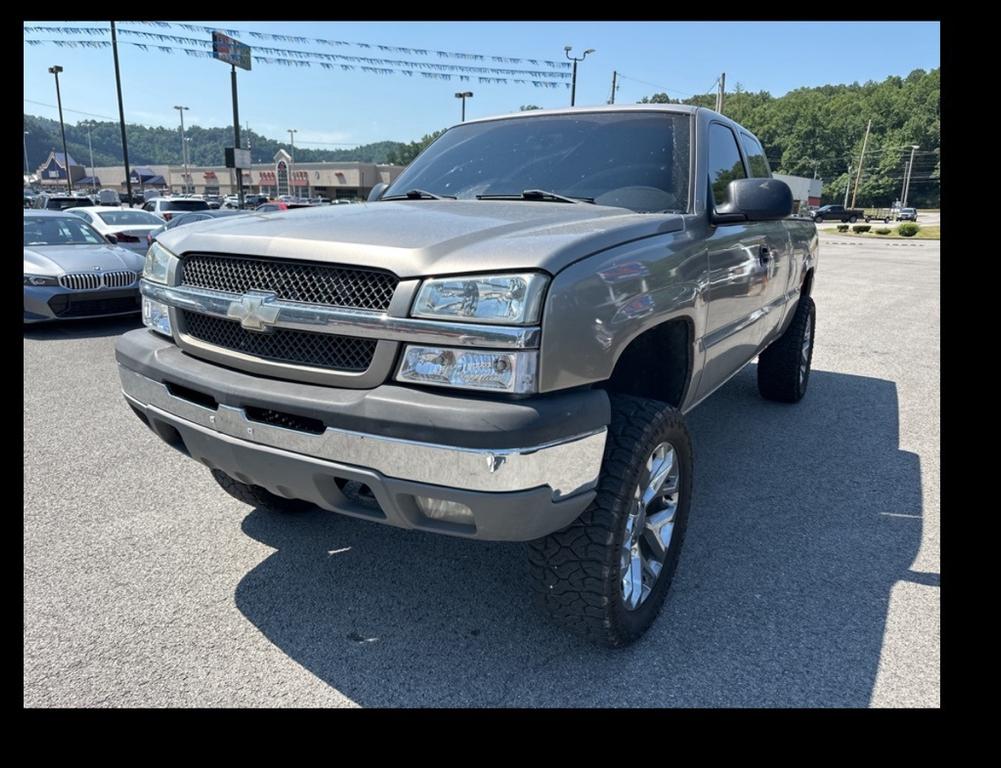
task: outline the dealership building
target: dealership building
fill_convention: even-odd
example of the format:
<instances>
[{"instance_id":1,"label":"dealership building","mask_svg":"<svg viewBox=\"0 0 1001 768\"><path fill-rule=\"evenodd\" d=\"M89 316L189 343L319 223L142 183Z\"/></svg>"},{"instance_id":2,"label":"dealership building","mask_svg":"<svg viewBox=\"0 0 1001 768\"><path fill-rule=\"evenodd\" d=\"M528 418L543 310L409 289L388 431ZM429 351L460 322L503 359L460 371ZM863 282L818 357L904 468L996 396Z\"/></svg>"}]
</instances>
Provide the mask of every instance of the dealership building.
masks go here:
<instances>
[{"instance_id":1,"label":"dealership building","mask_svg":"<svg viewBox=\"0 0 1001 768\"><path fill-rule=\"evenodd\" d=\"M373 187L380 182L391 183L402 171L404 166L358 162L310 162L294 163L288 151L278 150L271 164L256 164L242 173L244 192L250 194L259 193L271 196L292 195L299 197L323 196L329 199L365 199ZM237 193L236 170L222 166L188 166L187 175L183 166L171 165L136 166L129 168L134 193L152 189L179 194L185 192L196 194L225 195ZM124 165L89 168L79 165L70 156L68 166L74 189L109 188L124 192L126 188ZM62 153L51 152L49 157L36 172L42 188L65 188L67 164Z\"/></svg>"}]
</instances>

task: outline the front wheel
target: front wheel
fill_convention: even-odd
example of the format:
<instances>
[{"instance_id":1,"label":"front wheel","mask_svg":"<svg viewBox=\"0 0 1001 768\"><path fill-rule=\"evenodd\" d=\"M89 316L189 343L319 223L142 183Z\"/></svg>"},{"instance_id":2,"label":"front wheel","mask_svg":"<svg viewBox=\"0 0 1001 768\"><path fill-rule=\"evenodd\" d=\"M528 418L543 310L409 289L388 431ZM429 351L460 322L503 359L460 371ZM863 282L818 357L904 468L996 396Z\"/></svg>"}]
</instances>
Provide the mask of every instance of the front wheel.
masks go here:
<instances>
[{"instance_id":1,"label":"front wheel","mask_svg":"<svg viewBox=\"0 0 1001 768\"><path fill-rule=\"evenodd\" d=\"M815 327L815 304L810 296L801 296L793 318L787 330L759 356L757 371L758 388L762 396L769 400L791 403L798 402L805 395L811 369Z\"/></svg>"},{"instance_id":2,"label":"front wheel","mask_svg":"<svg viewBox=\"0 0 1001 768\"><path fill-rule=\"evenodd\" d=\"M625 646L641 637L656 618L665 599L676 568L685 533L692 492L693 468L691 440L681 412L667 404L644 398L612 395L612 413L596 499L569 527L531 543L529 553L530 566L539 604L557 623L597 643L611 647Z\"/></svg>"},{"instance_id":3,"label":"front wheel","mask_svg":"<svg viewBox=\"0 0 1001 768\"><path fill-rule=\"evenodd\" d=\"M815 217L814 221L819 224L824 222L824 217L822 216L819 216Z\"/></svg>"}]
</instances>

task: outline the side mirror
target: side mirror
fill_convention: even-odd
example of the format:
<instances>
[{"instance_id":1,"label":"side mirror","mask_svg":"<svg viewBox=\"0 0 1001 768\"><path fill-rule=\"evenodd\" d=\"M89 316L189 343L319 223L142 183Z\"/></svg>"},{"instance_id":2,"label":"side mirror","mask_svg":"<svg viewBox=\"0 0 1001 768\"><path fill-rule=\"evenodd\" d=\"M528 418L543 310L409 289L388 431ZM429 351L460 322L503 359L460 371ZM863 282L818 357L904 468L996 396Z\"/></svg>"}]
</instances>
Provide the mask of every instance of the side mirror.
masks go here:
<instances>
[{"instance_id":1,"label":"side mirror","mask_svg":"<svg viewBox=\"0 0 1001 768\"><path fill-rule=\"evenodd\" d=\"M712 215L712 223L719 224L776 220L788 217L792 213L793 202L790 188L785 182L768 178L749 178L733 180L728 184L727 195L729 202L716 208Z\"/></svg>"},{"instance_id":2,"label":"side mirror","mask_svg":"<svg viewBox=\"0 0 1001 768\"><path fill-rule=\"evenodd\" d=\"M383 193L389 185L383 182L379 182L373 187L368 196L367 201L370 202L374 202L380 199Z\"/></svg>"},{"instance_id":3,"label":"side mirror","mask_svg":"<svg viewBox=\"0 0 1001 768\"><path fill-rule=\"evenodd\" d=\"M105 237L108 242L112 244L116 244L118 243L118 239L116 235L112 234L109 234L105 236Z\"/></svg>"}]
</instances>

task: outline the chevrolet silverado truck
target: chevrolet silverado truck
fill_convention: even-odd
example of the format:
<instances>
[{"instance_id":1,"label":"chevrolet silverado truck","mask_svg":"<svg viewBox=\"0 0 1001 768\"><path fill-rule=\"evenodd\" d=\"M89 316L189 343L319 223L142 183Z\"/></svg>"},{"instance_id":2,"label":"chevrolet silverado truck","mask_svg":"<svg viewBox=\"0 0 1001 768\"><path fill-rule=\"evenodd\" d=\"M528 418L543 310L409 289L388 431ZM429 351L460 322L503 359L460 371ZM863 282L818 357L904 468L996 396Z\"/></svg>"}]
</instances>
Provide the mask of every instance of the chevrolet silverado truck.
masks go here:
<instances>
[{"instance_id":1,"label":"chevrolet silverado truck","mask_svg":"<svg viewBox=\"0 0 1001 768\"><path fill-rule=\"evenodd\" d=\"M165 442L205 465L222 488L241 502L274 511L322 509L401 527L473 539L528 542L529 569L540 605L554 620L598 643L620 647L638 638L656 618L676 570L692 502L694 454L684 415L756 358L759 391L767 399L795 404L803 397L809 380L816 316L811 294L819 242L813 222L791 218L791 190L771 177L763 148L749 130L703 107L641 105L539 111L465 122L444 132L388 187L375 187L367 203L245 215L164 231L148 250L141 286L144 327L119 337L116 352L124 396L138 417Z\"/></svg>"}]
</instances>

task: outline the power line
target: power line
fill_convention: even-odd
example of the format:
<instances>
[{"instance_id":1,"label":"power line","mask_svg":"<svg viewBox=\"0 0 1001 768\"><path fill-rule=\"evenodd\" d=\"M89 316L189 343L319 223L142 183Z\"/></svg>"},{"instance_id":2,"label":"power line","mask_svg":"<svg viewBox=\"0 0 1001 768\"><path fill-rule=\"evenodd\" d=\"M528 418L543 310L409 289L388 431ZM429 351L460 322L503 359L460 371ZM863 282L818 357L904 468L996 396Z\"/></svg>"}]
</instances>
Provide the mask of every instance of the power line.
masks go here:
<instances>
[{"instance_id":1,"label":"power line","mask_svg":"<svg viewBox=\"0 0 1001 768\"><path fill-rule=\"evenodd\" d=\"M101 115L63 107L64 112L74 112L72 113L87 115L93 117L100 117L117 123L118 119L104 115ZM56 109L56 105L49 104L25 98L23 102L49 107Z\"/></svg>"},{"instance_id":2,"label":"power line","mask_svg":"<svg viewBox=\"0 0 1001 768\"><path fill-rule=\"evenodd\" d=\"M620 79L626 79L656 88L657 88L666 93L674 93L682 97L691 98L700 94L683 93L674 89L670 89L664 86L646 81L630 76L625 75L621 72L617 72Z\"/></svg>"}]
</instances>

